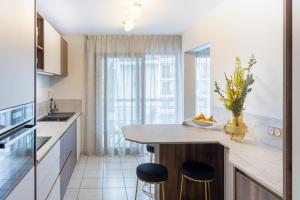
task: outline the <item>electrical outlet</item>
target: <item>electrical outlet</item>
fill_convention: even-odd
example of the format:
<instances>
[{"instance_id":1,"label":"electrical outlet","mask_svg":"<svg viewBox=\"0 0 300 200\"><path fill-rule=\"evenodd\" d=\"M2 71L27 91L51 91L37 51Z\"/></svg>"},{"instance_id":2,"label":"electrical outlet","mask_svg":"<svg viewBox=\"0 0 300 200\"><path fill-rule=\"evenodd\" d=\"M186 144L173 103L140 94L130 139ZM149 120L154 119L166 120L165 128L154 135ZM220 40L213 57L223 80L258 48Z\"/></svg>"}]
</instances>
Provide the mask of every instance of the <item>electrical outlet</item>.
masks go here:
<instances>
[{"instance_id":1,"label":"electrical outlet","mask_svg":"<svg viewBox=\"0 0 300 200\"><path fill-rule=\"evenodd\" d=\"M270 135L274 135L275 130L274 129L273 127L269 127L268 130L268 134Z\"/></svg>"},{"instance_id":2,"label":"electrical outlet","mask_svg":"<svg viewBox=\"0 0 300 200\"><path fill-rule=\"evenodd\" d=\"M282 134L282 129L275 127L269 127L268 130L268 134L273 136L280 137Z\"/></svg>"},{"instance_id":3,"label":"electrical outlet","mask_svg":"<svg viewBox=\"0 0 300 200\"><path fill-rule=\"evenodd\" d=\"M279 128L275 128L274 134L276 137L280 137L282 134L282 130Z\"/></svg>"}]
</instances>

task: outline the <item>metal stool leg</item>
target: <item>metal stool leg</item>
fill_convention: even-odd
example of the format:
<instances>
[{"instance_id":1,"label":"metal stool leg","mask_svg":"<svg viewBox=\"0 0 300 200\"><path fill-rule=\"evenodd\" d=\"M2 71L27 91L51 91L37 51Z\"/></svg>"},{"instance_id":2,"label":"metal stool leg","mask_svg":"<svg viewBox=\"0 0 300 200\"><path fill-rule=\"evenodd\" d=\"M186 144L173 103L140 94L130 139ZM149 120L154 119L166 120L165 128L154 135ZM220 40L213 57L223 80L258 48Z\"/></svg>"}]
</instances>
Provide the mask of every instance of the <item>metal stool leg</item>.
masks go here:
<instances>
[{"instance_id":1,"label":"metal stool leg","mask_svg":"<svg viewBox=\"0 0 300 200\"><path fill-rule=\"evenodd\" d=\"M208 182L208 190L209 196L209 200L211 200L211 195L210 186L210 182Z\"/></svg>"},{"instance_id":2,"label":"metal stool leg","mask_svg":"<svg viewBox=\"0 0 300 200\"><path fill-rule=\"evenodd\" d=\"M207 182L204 182L205 188L205 200L208 200L207 191Z\"/></svg>"},{"instance_id":3,"label":"metal stool leg","mask_svg":"<svg viewBox=\"0 0 300 200\"><path fill-rule=\"evenodd\" d=\"M165 200L165 192L164 183L162 183L161 186L162 186L162 190L163 200Z\"/></svg>"},{"instance_id":4,"label":"metal stool leg","mask_svg":"<svg viewBox=\"0 0 300 200\"><path fill-rule=\"evenodd\" d=\"M137 178L136 187L135 200L137 200L137 196L138 188L138 180Z\"/></svg>"},{"instance_id":5,"label":"metal stool leg","mask_svg":"<svg viewBox=\"0 0 300 200\"><path fill-rule=\"evenodd\" d=\"M181 200L182 196L183 185L184 177L182 174L181 178L181 182L180 191L179 200Z\"/></svg>"}]
</instances>

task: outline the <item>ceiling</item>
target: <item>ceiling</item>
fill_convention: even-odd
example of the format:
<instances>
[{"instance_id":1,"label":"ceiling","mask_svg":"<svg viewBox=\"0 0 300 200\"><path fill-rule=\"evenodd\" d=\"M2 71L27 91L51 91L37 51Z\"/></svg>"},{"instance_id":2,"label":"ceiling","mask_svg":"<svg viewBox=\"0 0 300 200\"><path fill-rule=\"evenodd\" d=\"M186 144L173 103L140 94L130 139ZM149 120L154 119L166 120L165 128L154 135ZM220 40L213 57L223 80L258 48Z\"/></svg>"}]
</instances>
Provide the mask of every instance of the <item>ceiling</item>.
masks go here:
<instances>
[{"instance_id":1,"label":"ceiling","mask_svg":"<svg viewBox=\"0 0 300 200\"><path fill-rule=\"evenodd\" d=\"M37 0L37 11L45 18L61 33L67 35L82 35L111 34L127 34L123 29L122 23L126 17L131 6L134 0ZM135 28L128 33L130 34L180 34L190 26L208 10L217 5L221 0L137 0L143 4L141 17L137 19Z\"/></svg>"}]
</instances>

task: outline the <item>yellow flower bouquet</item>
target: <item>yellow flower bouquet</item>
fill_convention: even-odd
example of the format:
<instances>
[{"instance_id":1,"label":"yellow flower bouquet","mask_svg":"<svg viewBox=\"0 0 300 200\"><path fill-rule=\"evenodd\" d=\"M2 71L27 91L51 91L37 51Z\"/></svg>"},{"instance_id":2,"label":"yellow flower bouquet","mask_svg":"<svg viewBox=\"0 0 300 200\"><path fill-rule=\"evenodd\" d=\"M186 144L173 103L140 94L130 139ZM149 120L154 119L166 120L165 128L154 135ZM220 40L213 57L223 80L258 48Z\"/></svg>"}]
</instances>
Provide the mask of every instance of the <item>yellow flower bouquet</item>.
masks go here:
<instances>
[{"instance_id":1,"label":"yellow flower bouquet","mask_svg":"<svg viewBox=\"0 0 300 200\"><path fill-rule=\"evenodd\" d=\"M242 113L244 109L244 105L246 97L252 90L251 86L253 85L254 81L253 74L251 73L251 69L256 63L256 58L252 55L248 63L248 67L242 67L241 61L239 57L236 58L236 65L234 73L232 76L228 77L226 73L225 74L226 86L224 90L222 90L217 82L215 82L215 88L214 92L218 93L220 97L221 102L223 102L225 109L231 111L233 115L232 120L227 123L225 127L225 131L231 134L231 137L233 140L242 141L247 131L247 127L243 121Z\"/></svg>"}]
</instances>

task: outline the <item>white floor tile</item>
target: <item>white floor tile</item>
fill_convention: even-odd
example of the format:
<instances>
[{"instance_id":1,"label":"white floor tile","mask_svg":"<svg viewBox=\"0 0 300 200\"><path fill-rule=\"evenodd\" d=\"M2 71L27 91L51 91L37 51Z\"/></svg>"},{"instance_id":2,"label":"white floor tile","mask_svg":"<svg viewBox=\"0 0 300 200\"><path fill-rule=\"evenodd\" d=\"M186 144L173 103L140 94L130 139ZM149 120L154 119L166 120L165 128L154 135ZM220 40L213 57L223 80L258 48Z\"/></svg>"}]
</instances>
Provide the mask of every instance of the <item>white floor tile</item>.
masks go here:
<instances>
[{"instance_id":1,"label":"white floor tile","mask_svg":"<svg viewBox=\"0 0 300 200\"><path fill-rule=\"evenodd\" d=\"M85 170L86 167L86 163L77 163L75 169L78 170Z\"/></svg>"},{"instance_id":2,"label":"white floor tile","mask_svg":"<svg viewBox=\"0 0 300 200\"><path fill-rule=\"evenodd\" d=\"M92 189L101 189L103 185L103 179L101 178L99 179L82 179L81 188Z\"/></svg>"},{"instance_id":3,"label":"white floor tile","mask_svg":"<svg viewBox=\"0 0 300 200\"><path fill-rule=\"evenodd\" d=\"M127 170L123 170L124 177L127 178L135 178L136 176L136 169L127 169L129 170L125 169Z\"/></svg>"},{"instance_id":4,"label":"white floor tile","mask_svg":"<svg viewBox=\"0 0 300 200\"><path fill-rule=\"evenodd\" d=\"M108 178L123 178L122 170L104 170L103 177Z\"/></svg>"},{"instance_id":5,"label":"white floor tile","mask_svg":"<svg viewBox=\"0 0 300 200\"><path fill-rule=\"evenodd\" d=\"M74 170L72 176L72 178L82 178L83 176L84 171L82 170Z\"/></svg>"},{"instance_id":6,"label":"white floor tile","mask_svg":"<svg viewBox=\"0 0 300 200\"><path fill-rule=\"evenodd\" d=\"M79 189L67 189L64 197L63 200L76 200L78 195Z\"/></svg>"},{"instance_id":7,"label":"white floor tile","mask_svg":"<svg viewBox=\"0 0 300 200\"><path fill-rule=\"evenodd\" d=\"M104 162L103 168L106 169L121 170L122 168L120 161L119 163L115 162Z\"/></svg>"},{"instance_id":8,"label":"white floor tile","mask_svg":"<svg viewBox=\"0 0 300 200\"><path fill-rule=\"evenodd\" d=\"M126 178L124 179L125 181L125 187L128 188L135 188L136 186L137 178Z\"/></svg>"},{"instance_id":9,"label":"white floor tile","mask_svg":"<svg viewBox=\"0 0 300 200\"><path fill-rule=\"evenodd\" d=\"M102 200L102 190L98 189L80 189L78 196L78 200Z\"/></svg>"},{"instance_id":10,"label":"white floor tile","mask_svg":"<svg viewBox=\"0 0 300 200\"><path fill-rule=\"evenodd\" d=\"M103 170L86 170L83 175L83 178L98 178L103 177Z\"/></svg>"},{"instance_id":11,"label":"white floor tile","mask_svg":"<svg viewBox=\"0 0 300 200\"><path fill-rule=\"evenodd\" d=\"M81 182L82 179L80 178L71 178L69 184L68 183L68 188L74 188L72 189L76 188L74 189L78 188L76 189L80 188Z\"/></svg>"},{"instance_id":12,"label":"white floor tile","mask_svg":"<svg viewBox=\"0 0 300 200\"><path fill-rule=\"evenodd\" d=\"M122 178L104 178L103 181L103 188L123 188L125 187L124 183L124 179Z\"/></svg>"},{"instance_id":13,"label":"white floor tile","mask_svg":"<svg viewBox=\"0 0 300 200\"><path fill-rule=\"evenodd\" d=\"M96 162L94 163L88 163L86 166L86 170L99 170L103 169L103 163Z\"/></svg>"},{"instance_id":14,"label":"white floor tile","mask_svg":"<svg viewBox=\"0 0 300 200\"><path fill-rule=\"evenodd\" d=\"M125 188L111 188L107 189L103 189L103 200L127 200L127 197Z\"/></svg>"}]
</instances>

